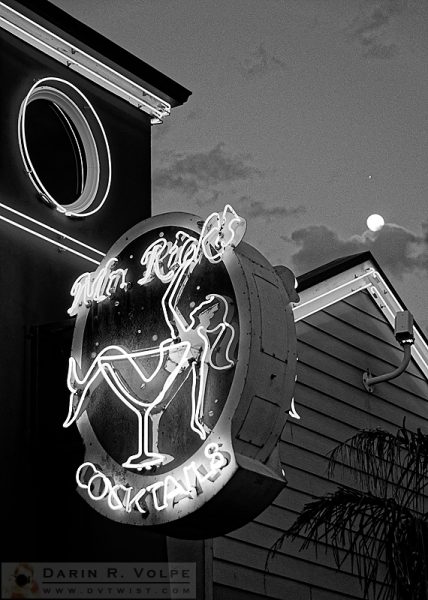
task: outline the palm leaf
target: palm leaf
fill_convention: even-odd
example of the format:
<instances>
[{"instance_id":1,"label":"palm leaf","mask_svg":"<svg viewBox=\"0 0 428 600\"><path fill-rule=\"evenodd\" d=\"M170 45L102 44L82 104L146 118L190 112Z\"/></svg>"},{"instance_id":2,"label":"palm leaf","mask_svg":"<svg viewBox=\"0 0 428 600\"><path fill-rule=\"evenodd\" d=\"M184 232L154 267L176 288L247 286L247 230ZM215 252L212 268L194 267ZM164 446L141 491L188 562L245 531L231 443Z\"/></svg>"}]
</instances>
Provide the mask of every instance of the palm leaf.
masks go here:
<instances>
[{"instance_id":1,"label":"palm leaf","mask_svg":"<svg viewBox=\"0 0 428 600\"><path fill-rule=\"evenodd\" d=\"M357 489L340 485L336 491L306 504L294 523L276 542L268 554L267 563L282 546L287 538L305 537L300 549L314 545L316 552L321 545L331 550L337 567L341 568L348 558L353 573L357 575L362 587L364 599L368 599L371 594L379 600L428 600L428 513L424 512L425 492L428 482L428 436L419 430L412 432L407 429L404 422L395 434L379 429L367 429L361 431L330 452L328 472L330 478L335 475L339 465L357 484ZM380 569L380 557L384 563Z\"/></svg>"},{"instance_id":2,"label":"palm leaf","mask_svg":"<svg viewBox=\"0 0 428 600\"><path fill-rule=\"evenodd\" d=\"M367 597L371 587L375 593L378 583L379 557L385 550L383 541L389 532L390 519L383 502L376 497L342 486L333 493L307 504L293 525L283 536L293 538L302 534L306 538L300 549L304 549L313 543L317 549L320 542L324 542L330 545L337 567L340 568L349 556L351 560L351 566L363 585L364 597Z\"/></svg>"},{"instance_id":3,"label":"palm leaf","mask_svg":"<svg viewBox=\"0 0 428 600\"><path fill-rule=\"evenodd\" d=\"M351 568L356 574L362 586L364 598L369 598L370 590L380 600L393 600L395 592L392 587L391 566L400 581L407 581L415 588L415 577L421 567L420 559L415 570L408 560L408 556L426 556L417 552L412 554L409 549L415 540L424 548L426 532L425 525L421 526L421 520L413 516L409 510L399 505L394 499L385 500L367 493L341 486L336 491L305 505L303 510L294 523L281 537L276 544L275 551L279 549L287 537L294 539L300 535L305 537L300 549L305 549L312 543L317 550L321 543L330 545L337 568L341 568L348 556L351 560ZM381 555L385 558L388 567L385 573L381 573L379 569ZM426 572L422 580L428 583Z\"/></svg>"},{"instance_id":4,"label":"palm leaf","mask_svg":"<svg viewBox=\"0 0 428 600\"><path fill-rule=\"evenodd\" d=\"M329 468L329 478L334 475L338 465L353 471L353 475L360 487L375 495L385 498L392 496L400 503L419 512L423 511L423 494L428 484L428 436L424 434L418 429L416 433L408 431L404 424L395 434L379 429L371 429L363 430L341 444L330 453Z\"/></svg>"}]
</instances>

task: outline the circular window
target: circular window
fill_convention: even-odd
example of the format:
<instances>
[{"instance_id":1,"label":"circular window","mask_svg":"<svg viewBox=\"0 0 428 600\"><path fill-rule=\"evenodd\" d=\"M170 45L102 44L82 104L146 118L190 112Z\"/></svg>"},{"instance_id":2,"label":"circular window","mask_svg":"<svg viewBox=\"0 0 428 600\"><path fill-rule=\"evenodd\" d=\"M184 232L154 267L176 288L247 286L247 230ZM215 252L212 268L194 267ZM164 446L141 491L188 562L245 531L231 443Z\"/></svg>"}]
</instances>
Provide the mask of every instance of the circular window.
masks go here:
<instances>
[{"instance_id":1,"label":"circular window","mask_svg":"<svg viewBox=\"0 0 428 600\"><path fill-rule=\"evenodd\" d=\"M106 200L110 188L111 178L111 165L110 152L104 129L98 116L87 98L72 84L64 80L52 77L39 80L30 90L21 105L18 122L18 135L20 150L28 175L43 200L67 216L81 217L88 216L99 210Z\"/></svg>"}]
</instances>

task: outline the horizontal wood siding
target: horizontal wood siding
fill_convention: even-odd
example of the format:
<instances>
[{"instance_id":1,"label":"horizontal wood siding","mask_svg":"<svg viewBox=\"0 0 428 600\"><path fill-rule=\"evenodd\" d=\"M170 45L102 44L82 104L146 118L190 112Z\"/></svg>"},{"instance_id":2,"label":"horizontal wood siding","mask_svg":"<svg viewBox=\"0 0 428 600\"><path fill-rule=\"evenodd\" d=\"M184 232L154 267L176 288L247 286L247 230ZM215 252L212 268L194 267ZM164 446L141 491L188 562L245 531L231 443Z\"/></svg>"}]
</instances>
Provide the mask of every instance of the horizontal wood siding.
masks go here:
<instances>
[{"instance_id":1,"label":"horizontal wood siding","mask_svg":"<svg viewBox=\"0 0 428 600\"><path fill-rule=\"evenodd\" d=\"M402 351L383 315L364 290L297 323L298 349L298 377L295 396L296 408L302 420L289 419L281 439L281 456L289 485L255 521L223 537L215 538L213 544L214 600L260 600L264 598L299 600L356 600L363 596L357 579L348 560L340 571L336 569L330 552L319 551L317 556L313 548L299 551L303 540L285 541L276 556L268 560L269 550L284 530L290 526L306 503L314 497L333 491L339 483L353 483L351 478L343 479L339 470L334 481L327 479L327 455L338 443L346 440L361 428L380 427L393 431L406 420L406 425L413 430L419 427L428 433L428 383L413 360L405 373L396 379L377 385L372 395L366 392L362 383L363 372L369 368L374 376L391 371L401 362Z\"/></svg>"}]
</instances>

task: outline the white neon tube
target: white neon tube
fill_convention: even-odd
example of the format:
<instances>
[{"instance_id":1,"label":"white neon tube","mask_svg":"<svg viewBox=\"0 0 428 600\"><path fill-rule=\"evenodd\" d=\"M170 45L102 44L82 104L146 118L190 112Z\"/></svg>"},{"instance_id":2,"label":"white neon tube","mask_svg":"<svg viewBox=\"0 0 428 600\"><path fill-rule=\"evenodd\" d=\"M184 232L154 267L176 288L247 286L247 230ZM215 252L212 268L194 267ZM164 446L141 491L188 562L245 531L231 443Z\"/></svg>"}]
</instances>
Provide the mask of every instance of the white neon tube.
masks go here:
<instances>
[{"instance_id":1,"label":"white neon tube","mask_svg":"<svg viewBox=\"0 0 428 600\"><path fill-rule=\"evenodd\" d=\"M291 407L288 413L291 417L297 419L297 420L301 419L300 415L297 412L295 406L295 401L294 396L291 401Z\"/></svg>"},{"instance_id":2,"label":"white neon tube","mask_svg":"<svg viewBox=\"0 0 428 600\"><path fill-rule=\"evenodd\" d=\"M295 320L297 322L308 317L316 312L357 292L367 289L371 296L385 316L390 325L393 327L396 312L404 309L393 294L380 273L373 268L369 268L365 273L356 277L351 276L348 280L337 286L311 298L302 304L296 303L293 308ZM415 341L412 347L412 354L417 360L419 366L426 377L428 377L428 347L425 341L417 329L414 329ZM356 289L353 289L353 283L367 278L366 282ZM346 294L346 287L352 290ZM337 294L339 290L343 290L343 294ZM306 307L306 311L300 309Z\"/></svg>"},{"instance_id":3,"label":"white neon tube","mask_svg":"<svg viewBox=\"0 0 428 600\"><path fill-rule=\"evenodd\" d=\"M77 239L72 237L41 222L15 209L0 202L0 208L3 208L43 228L48 230L64 239L67 239L103 257L106 255L95 248L84 243Z\"/></svg>"},{"instance_id":4,"label":"white neon tube","mask_svg":"<svg viewBox=\"0 0 428 600\"><path fill-rule=\"evenodd\" d=\"M344 283L313 298L301 304L296 304L296 308L301 308L307 305L317 301L322 298L326 296L333 295L337 291L343 288L348 286L350 284L365 278L369 275L375 273L375 269L371 269L362 275L355 277ZM369 282L366 287L367 287L371 284Z\"/></svg>"},{"instance_id":5,"label":"white neon tube","mask_svg":"<svg viewBox=\"0 0 428 600\"><path fill-rule=\"evenodd\" d=\"M209 430L203 422L204 398L209 367L221 371L229 369L235 365L229 354L235 337L235 330L229 322L229 306L226 298L218 294L210 294L191 311L187 323L177 307L180 298L194 268L204 254L210 263L217 263L226 251L240 242L245 230L245 223L228 204L222 214L213 213L207 220L198 240L180 231L176 235L176 243L179 239L184 243L182 248L161 238L160 250L165 252L164 260L168 259L169 273L163 273L158 253L153 251L155 246L151 244L149 253L145 252L140 262L147 267L144 277L137 282L141 285L148 285L155 274L162 282L169 282L161 300L164 318L172 335L156 347L129 352L121 346L109 345L100 351L82 377L78 372L78 366L74 357L70 357L67 384L70 394L68 414L63 426L68 427L79 418L92 388L103 379L118 398L136 414L138 422L138 452L130 456L121 466L141 470L169 462L173 457L160 453L157 446L159 422L162 413L153 409L162 402L181 372L188 368L192 374L191 410L190 428L204 441ZM110 258L91 280L91 273L85 273L76 280L71 292L75 299L68 314L77 314L79 305L90 300L100 302L107 298L104 288L109 286L109 270L116 262L117 258ZM161 369L168 373L161 389L153 400L143 402L127 385L114 366L115 362L132 368L133 372L140 380L142 388L157 377ZM150 376L139 367L137 359L156 358L157 364ZM224 365L217 365L213 359L214 352L219 348L225 337ZM213 255L206 240L210 234L216 247ZM220 322L215 324L211 322L217 310ZM126 270L118 269L123 273L122 282L125 286ZM152 438L151 449L148 443L150 434ZM216 334L212 342L208 334ZM174 261L182 262L176 269ZM145 409L142 416L140 408Z\"/></svg>"},{"instance_id":6,"label":"white neon tube","mask_svg":"<svg viewBox=\"0 0 428 600\"><path fill-rule=\"evenodd\" d=\"M39 80L30 88L21 105L18 120L18 141L22 159L30 179L38 192L45 196L55 207L60 212L66 215L80 218L90 216L96 213L104 204L107 198L111 184L111 154L106 134L103 126L94 108L85 95L73 84L61 78L55 77L46 77ZM95 189L86 200L83 204L82 210L77 212L62 205L56 201L43 184L35 169L31 159L27 144L25 128L25 122L27 105L31 102L31 97L37 88L43 89L42 84L47 84L51 82L55 82L70 87L82 99L96 121L101 132L107 156L107 170L108 174L106 188L101 200L93 210L86 211L86 207L89 208L97 196L99 184L99 176ZM61 90L54 88L50 88L61 97L66 98L65 102L72 105L87 129L96 155L96 162L98 170L98 176L100 171L100 164L98 150L96 142L93 136L91 127L86 118L78 106ZM70 207L79 202L79 199L69 205Z\"/></svg>"},{"instance_id":7,"label":"white neon tube","mask_svg":"<svg viewBox=\"0 0 428 600\"><path fill-rule=\"evenodd\" d=\"M411 349L412 354L417 356L422 366L422 370L425 376L428 377L428 362L426 357L428 356L428 347L425 341L417 329L414 328L415 341ZM381 292L374 286L372 286L373 289L368 289L373 297L376 293L375 302L377 297L379 301L386 310L390 316L390 323L392 327L395 319L395 312L388 304L385 298L381 298ZM374 278L378 280L380 285L384 286L385 290L389 290L388 286L380 274L376 270L374 273ZM394 296L390 292L389 296L393 302L394 308L397 310L403 310L403 307Z\"/></svg>"},{"instance_id":8,"label":"white neon tube","mask_svg":"<svg viewBox=\"0 0 428 600\"><path fill-rule=\"evenodd\" d=\"M94 259L82 253L62 244L51 239L50 238L39 233L12 220L0 215L0 219L18 228L31 234L52 244L53 245L63 249L89 261L97 265L101 264Z\"/></svg>"},{"instance_id":9,"label":"white neon tube","mask_svg":"<svg viewBox=\"0 0 428 600\"><path fill-rule=\"evenodd\" d=\"M126 279L127 269L121 269L111 270L118 258L110 258L101 270L97 270L96 275L92 280L92 273L86 272L79 276L73 285L70 293L73 297L73 301L72 305L67 311L70 316L77 314L80 305L84 305L88 306L92 302L101 302L112 295L116 290L118 286L122 289L126 289L127 285Z\"/></svg>"},{"instance_id":10,"label":"white neon tube","mask_svg":"<svg viewBox=\"0 0 428 600\"><path fill-rule=\"evenodd\" d=\"M104 82L107 86L119 91L121 97L125 96L133 100L137 105L146 107L150 113L152 113L161 119L169 114L171 110L171 105L154 94L143 88L123 75L79 49L76 49L78 53L90 61L96 64L106 71L130 85L139 88L144 95L152 97L157 102L165 106L164 110L157 109L146 102L142 99L127 91L95 71L87 67L80 63L75 63L82 70L88 73L92 80L97 79ZM0 16L0 20L7 24L7 26L21 33L24 38L28 38L33 41L33 45L45 47L50 53L62 58L61 62L69 65L70 67L73 63L72 57L67 55L33 35L21 27ZM57 40L59 45L70 46L70 51L73 49L70 44L55 34L25 16L0 2L0 4L5 8L37 29Z\"/></svg>"}]
</instances>

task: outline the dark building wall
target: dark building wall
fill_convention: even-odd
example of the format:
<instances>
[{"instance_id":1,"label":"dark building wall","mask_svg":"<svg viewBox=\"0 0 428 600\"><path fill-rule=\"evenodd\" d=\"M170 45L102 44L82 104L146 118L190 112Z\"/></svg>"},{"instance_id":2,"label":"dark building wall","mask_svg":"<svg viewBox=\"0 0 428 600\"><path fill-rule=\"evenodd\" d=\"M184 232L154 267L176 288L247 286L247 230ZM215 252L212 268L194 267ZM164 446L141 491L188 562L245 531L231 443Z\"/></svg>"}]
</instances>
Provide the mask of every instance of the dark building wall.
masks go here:
<instances>
[{"instance_id":1,"label":"dark building wall","mask_svg":"<svg viewBox=\"0 0 428 600\"><path fill-rule=\"evenodd\" d=\"M213 542L214 562L213 566L214 598L233 600L271 598L301 600L361 599L362 595L357 578L351 574L350 565L345 563L341 572L337 571L331 556L320 550L317 557L313 549L298 552L303 539L285 543L275 557L266 563L269 549L295 519L303 507L315 495L321 495L334 490L341 479L330 481L326 473L328 452L364 427L380 427L393 431L406 420L406 425L414 431L418 427L428 432L428 414L426 410L428 383L413 360L403 375L388 382L376 385L373 395L366 392L362 383L363 372L369 367L374 374L381 374L392 370L401 362L402 352L382 314L364 290L297 323L298 351L298 377L295 399L301 421L289 419L284 431L281 444L282 459L288 482L287 488L255 521L225 537L215 538Z\"/></svg>"},{"instance_id":2,"label":"dark building wall","mask_svg":"<svg viewBox=\"0 0 428 600\"><path fill-rule=\"evenodd\" d=\"M0 73L2 84L2 93L0 99L0 128L2 137L0 147L0 186L1 202L8 204L38 220L102 251L106 251L121 234L136 223L150 216L151 206L150 117L71 70L4 31L0 31L0 48L1 52ZM25 171L19 148L17 131L19 110L23 100L33 84L44 77L58 77L72 83L88 98L98 115L104 127L111 152L112 176L110 192L102 209L90 217L71 219L48 207L38 198L37 193ZM55 149L44 146L39 151L46 153L55 153Z\"/></svg>"},{"instance_id":3,"label":"dark building wall","mask_svg":"<svg viewBox=\"0 0 428 600\"><path fill-rule=\"evenodd\" d=\"M70 289L77 276L86 271L94 270L96 265L52 245L0 219L0 396L0 432L2 444L2 528L6 560L53 560L117 560L117 544L122 545L122 560L163 559L164 540L147 533L142 544L140 528L122 528L101 517L84 504L75 491L74 462L84 456L77 430L71 433L62 429L68 403L65 375L71 340L68 329L39 327L51 323L59 323L68 319L67 310L71 303ZM0 98L0 202L102 251L106 250L124 231L151 214L150 117L4 31L0 31L0 72L2 83ZM25 170L18 145L17 124L20 105L34 82L44 77L60 77L72 83L88 98L103 124L111 151L112 179L110 191L104 206L94 215L79 219L67 217L42 203ZM39 152L55 152L55 148L42 145ZM41 538L50 552L42 555ZM1 214L10 218L15 217L3 209Z\"/></svg>"}]
</instances>

